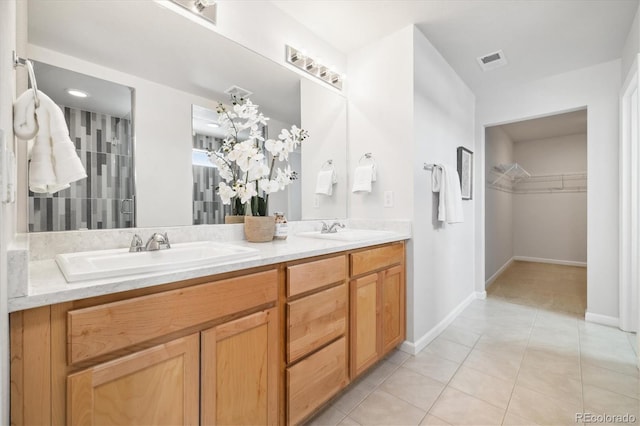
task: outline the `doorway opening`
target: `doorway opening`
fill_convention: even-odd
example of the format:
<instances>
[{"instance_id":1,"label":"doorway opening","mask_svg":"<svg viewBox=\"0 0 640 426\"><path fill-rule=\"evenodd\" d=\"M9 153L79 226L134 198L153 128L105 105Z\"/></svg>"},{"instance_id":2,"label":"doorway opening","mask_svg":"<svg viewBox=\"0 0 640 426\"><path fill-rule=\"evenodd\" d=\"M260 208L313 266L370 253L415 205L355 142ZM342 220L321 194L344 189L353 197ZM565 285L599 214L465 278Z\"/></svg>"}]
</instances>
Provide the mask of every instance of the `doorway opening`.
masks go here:
<instances>
[{"instance_id":1,"label":"doorway opening","mask_svg":"<svg viewBox=\"0 0 640 426\"><path fill-rule=\"evenodd\" d=\"M513 302L554 311L565 312L583 317L587 306L587 109L489 127L485 131L485 285L488 297L506 299Z\"/></svg>"}]
</instances>

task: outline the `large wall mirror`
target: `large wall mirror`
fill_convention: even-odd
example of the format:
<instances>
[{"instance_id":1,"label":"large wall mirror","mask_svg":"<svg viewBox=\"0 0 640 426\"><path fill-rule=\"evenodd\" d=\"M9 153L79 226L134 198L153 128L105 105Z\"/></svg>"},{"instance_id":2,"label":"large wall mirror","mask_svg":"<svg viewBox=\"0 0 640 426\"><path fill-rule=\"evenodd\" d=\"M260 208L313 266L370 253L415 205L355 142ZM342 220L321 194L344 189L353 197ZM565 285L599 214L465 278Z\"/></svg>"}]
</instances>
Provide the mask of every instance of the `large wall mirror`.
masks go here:
<instances>
[{"instance_id":1,"label":"large wall mirror","mask_svg":"<svg viewBox=\"0 0 640 426\"><path fill-rule=\"evenodd\" d=\"M135 211L135 227L177 226L204 223L221 223L220 218L203 210L198 217L197 202L207 209L206 203L217 201L212 184L199 195L206 183L197 181L193 151L198 145L195 122L201 112L214 110L218 102L227 103L230 98L226 90L236 85L253 93L250 98L270 120L267 130L271 138L293 123L310 131L310 136L292 164L301 178L274 202L273 208L284 212L290 220L347 217L346 168L346 101L343 96L317 82L308 80L297 73L171 11L155 1L124 2L28 0L28 44L26 56L47 65L98 78L135 91L135 107L130 124L136 185L126 194L118 194L121 211ZM314 188L317 174L326 160L330 155L340 179L332 196L314 196ZM38 220L42 223L50 222L40 204ZM27 194L21 194L22 202L35 212ZM131 223L111 223L100 227L124 227ZM135 204L122 206L122 201L135 196ZM93 227L80 224L78 228ZM51 214L59 214L59 207Z\"/></svg>"}]
</instances>

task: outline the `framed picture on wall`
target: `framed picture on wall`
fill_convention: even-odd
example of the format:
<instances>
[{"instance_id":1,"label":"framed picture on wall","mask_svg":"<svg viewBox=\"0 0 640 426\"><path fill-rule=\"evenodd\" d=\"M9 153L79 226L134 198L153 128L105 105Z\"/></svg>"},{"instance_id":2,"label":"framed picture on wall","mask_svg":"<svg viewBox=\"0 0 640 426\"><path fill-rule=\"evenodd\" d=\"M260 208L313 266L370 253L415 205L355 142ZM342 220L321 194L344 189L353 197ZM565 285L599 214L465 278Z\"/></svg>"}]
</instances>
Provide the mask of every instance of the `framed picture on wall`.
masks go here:
<instances>
[{"instance_id":1,"label":"framed picture on wall","mask_svg":"<svg viewBox=\"0 0 640 426\"><path fill-rule=\"evenodd\" d=\"M473 193L473 152L461 146L457 148L457 169L460 181L462 200L471 200Z\"/></svg>"}]
</instances>

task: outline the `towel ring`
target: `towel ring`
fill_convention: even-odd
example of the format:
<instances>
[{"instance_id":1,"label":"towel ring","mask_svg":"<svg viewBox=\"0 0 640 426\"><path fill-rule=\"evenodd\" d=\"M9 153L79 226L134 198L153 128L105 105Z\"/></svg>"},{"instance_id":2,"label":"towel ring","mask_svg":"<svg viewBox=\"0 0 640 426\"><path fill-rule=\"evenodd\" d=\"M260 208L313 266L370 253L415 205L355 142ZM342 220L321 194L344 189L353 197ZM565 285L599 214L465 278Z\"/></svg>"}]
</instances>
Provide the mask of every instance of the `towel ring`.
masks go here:
<instances>
[{"instance_id":1,"label":"towel ring","mask_svg":"<svg viewBox=\"0 0 640 426\"><path fill-rule=\"evenodd\" d=\"M373 165L375 166L376 164L376 162L372 155L372 153L364 153L360 158L358 162L358 165L361 165L364 159L365 160L370 160Z\"/></svg>"},{"instance_id":2,"label":"towel ring","mask_svg":"<svg viewBox=\"0 0 640 426\"><path fill-rule=\"evenodd\" d=\"M25 64L27 68L33 92L34 100L35 107L38 108L40 104L40 101L38 97L38 93L37 84L34 71L33 66L31 61L27 59L26 61L25 59Z\"/></svg>"},{"instance_id":3,"label":"towel ring","mask_svg":"<svg viewBox=\"0 0 640 426\"><path fill-rule=\"evenodd\" d=\"M322 170L332 170L333 168L333 160L331 159L329 159L322 164L321 169Z\"/></svg>"}]
</instances>

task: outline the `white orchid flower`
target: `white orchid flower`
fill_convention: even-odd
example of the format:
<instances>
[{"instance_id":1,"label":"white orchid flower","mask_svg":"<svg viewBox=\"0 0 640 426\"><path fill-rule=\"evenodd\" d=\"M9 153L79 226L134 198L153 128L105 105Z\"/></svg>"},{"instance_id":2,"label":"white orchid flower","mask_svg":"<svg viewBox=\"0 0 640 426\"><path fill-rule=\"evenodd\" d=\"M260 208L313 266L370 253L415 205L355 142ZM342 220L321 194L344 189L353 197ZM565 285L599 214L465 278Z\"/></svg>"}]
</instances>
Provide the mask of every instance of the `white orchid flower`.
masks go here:
<instances>
[{"instance_id":1,"label":"white orchid flower","mask_svg":"<svg viewBox=\"0 0 640 426\"><path fill-rule=\"evenodd\" d=\"M228 186L225 182L221 182L218 187L218 193L224 205L230 205L231 203L231 199L237 195L236 191L230 186Z\"/></svg>"}]
</instances>

